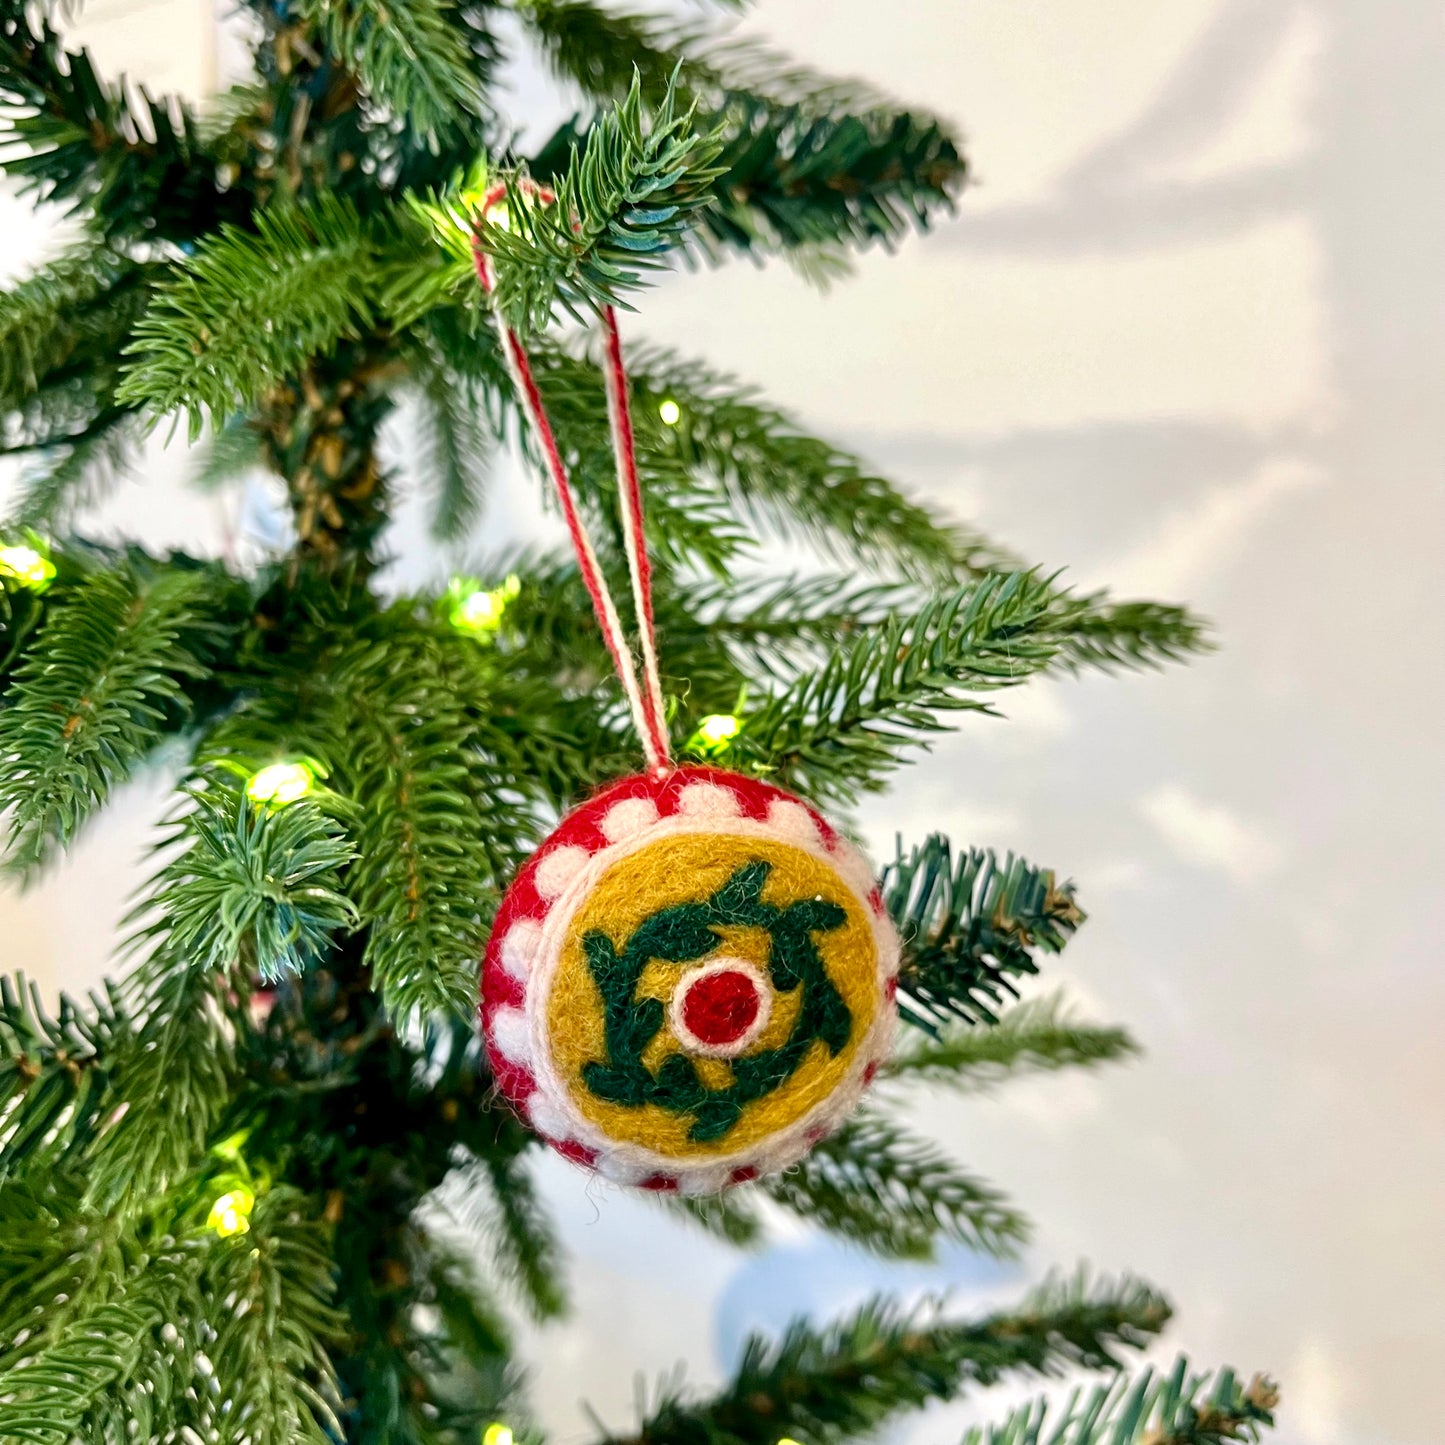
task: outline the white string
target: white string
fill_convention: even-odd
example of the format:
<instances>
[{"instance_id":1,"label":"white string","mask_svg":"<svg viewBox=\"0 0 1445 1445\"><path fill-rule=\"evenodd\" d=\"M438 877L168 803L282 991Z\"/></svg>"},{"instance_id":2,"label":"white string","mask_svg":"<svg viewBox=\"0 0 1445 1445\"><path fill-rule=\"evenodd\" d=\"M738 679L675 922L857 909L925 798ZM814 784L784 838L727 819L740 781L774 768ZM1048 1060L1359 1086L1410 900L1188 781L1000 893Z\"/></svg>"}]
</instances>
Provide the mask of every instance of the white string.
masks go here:
<instances>
[{"instance_id":1,"label":"white string","mask_svg":"<svg viewBox=\"0 0 1445 1445\"><path fill-rule=\"evenodd\" d=\"M643 570L645 539L639 533L637 521L641 508L631 421L625 392L626 382L614 314L610 307L604 315L604 341L608 355L604 368L610 425L617 476L624 542L640 639L644 679L649 695L655 730L665 745L665 707L656 650L651 598Z\"/></svg>"}]
</instances>

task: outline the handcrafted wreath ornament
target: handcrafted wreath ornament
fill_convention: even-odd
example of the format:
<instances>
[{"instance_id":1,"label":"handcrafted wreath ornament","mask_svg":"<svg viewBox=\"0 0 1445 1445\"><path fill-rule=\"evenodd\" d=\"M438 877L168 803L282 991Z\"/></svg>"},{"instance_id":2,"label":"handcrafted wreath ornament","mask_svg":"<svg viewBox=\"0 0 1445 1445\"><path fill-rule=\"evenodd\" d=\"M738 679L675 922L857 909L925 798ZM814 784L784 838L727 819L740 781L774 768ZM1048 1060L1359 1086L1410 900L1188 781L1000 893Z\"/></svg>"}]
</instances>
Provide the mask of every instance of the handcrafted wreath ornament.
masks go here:
<instances>
[{"instance_id":1,"label":"handcrafted wreath ornament","mask_svg":"<svg viewBox=\"0 0 1445 1445\"><path fill-rule=\"evenodd\" d=\"M772 784L713 769L675 766L670 756L658 662L642 501L621 345L613 308L601 312L608 406L616 459L623 538L638 626L641 666L633 654L583 521L523 342L493 307L503 353L547 467L608 650L624 689L648 771L614 785L570 813L520 872L498 911L483 971L483 1025L497 1087L559 1151L612 1179L646 1188L704 1194L789 1166L846 1117L890 1048L899 945L867 863L813 809ZM493 263L478 246L477 275L485 292L494 294ZM541 205L552 198L534 187L528 193Z\"/></svg>"},{"instance_id":2,"label":"handcrafted wreath ornament","mask_svg":"<svg viewBox=\"0 0 1445 1445\"><path fill-rule=\"evenodd\" d=\"M898 943L867 864L815 811L771 784L711 769L686 767L623 780L569 814L518 875L499 911L485 964L483 1017L497 1083L538 1132L568 1156L630 1185L703 1194L789 1165L846 1117L888 1050L893 1032Z\"/></svg>"}]
</instances>

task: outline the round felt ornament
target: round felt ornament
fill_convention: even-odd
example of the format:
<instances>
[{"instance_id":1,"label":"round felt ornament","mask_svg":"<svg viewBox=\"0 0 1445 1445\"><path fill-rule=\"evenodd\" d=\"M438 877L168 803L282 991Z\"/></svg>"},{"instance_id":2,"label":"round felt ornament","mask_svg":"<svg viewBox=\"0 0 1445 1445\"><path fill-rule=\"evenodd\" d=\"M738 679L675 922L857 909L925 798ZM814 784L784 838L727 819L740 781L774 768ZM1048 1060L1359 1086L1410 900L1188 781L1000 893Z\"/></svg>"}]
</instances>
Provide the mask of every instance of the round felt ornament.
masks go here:
<instances>
[{"instance_id":1,"label":"round felt ornament","mask_svg":"<svg viewBox=\"0 0 1445 1445\"><path fill-rule=\"evenodd\" d=\"M894 1026L899 944L866 861L810 807L771 784L706 767L667 767L616 783L569 814L516 877L499 910L484 966L482 1016L491 1064L500 1090L554 1148L612 1179L648 1188L705 1194L789 1166L846 1117L889 1049Z\"/></svg>"},{"instance_id":2,"label":"round felt ornament","mask_svg":"<svg viewBox=\"0 0 1445 1445\"><path fill-rule=\"evenodd\" d=\"M899 943L866 863L813 809L771 784L713 769L676 766L671 759L658 660L640 477L616 313L607 305L600 319L609 420L617 473L621 530L637 624L641 666L635 658L582 515L522 338L494 306L502 352L556 495L598 624L626 698L649 771L604 790L569 814L521 871L500 905L484 964L482 1016L490 1061L499 1089L554 1148L613 1179L647 1188L704 1194L789 1166L846 1117L888 1051L894 1025ZM474 249L478 281L495 302L495 270L479 236ZM551 194L523 186L522 194L547 205ZM483 208L501 203L506 188L493 188Z\"/></svg>"}]
</instances>

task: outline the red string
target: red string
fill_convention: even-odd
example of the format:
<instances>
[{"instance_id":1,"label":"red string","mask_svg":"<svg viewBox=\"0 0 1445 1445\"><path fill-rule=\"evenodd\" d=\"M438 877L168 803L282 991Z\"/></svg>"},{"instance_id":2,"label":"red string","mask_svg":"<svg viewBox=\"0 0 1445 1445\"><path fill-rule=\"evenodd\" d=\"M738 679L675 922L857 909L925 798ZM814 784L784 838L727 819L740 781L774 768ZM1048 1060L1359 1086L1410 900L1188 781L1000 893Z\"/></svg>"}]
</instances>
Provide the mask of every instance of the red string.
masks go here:
<instances>
[{"instance_id":1,"label":"red string","mask_svg":"<svg viewBox=\"0 0 1445 1445\"><path fill-rule=\"evenodd\" d=\"M493 308L508 367L537 437L557 495L582 576L607 647L626 694L650 768L665 768L671 764L656 653L650 563L646 552L641 491L628 397L628 385L613 308L604 309L603 320L609 414L617 464L624 537L643 651L644 684L641 688L618 614L576 504L565 465L525 348L518 335ZM472 249L477 277L486 295L494 297L495 280L490 259L477 241ZM506 188L497 187L483 200L484 209L504 197ZM542 200L551 201L550 193L537 191Z\"/></svg>"},{"instance_id":2,"label":"red string","mask_svg":"<svg viewBox=\"0 0 1445 1445\"><path fill-rule=\"evenodd\" d=\"M643 504L630 406L628 380L623 359L615 309L608 305L602 312L609 411L616 458L623 527L643 655L644 696L649 726L663 756L667 756L665 713L655 646L655 620L652 595L651 566L646 547Z\"/></svg>"}]
</instances>

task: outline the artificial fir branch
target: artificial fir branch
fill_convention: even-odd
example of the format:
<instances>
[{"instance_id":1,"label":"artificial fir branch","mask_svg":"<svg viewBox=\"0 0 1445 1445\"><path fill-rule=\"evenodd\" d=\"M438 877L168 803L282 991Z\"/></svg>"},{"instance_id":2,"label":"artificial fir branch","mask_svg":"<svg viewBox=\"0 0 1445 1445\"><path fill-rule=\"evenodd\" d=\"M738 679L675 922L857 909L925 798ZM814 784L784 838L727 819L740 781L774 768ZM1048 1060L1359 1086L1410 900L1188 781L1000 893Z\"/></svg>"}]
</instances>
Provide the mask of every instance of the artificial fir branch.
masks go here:
<instances>
[{"instance_id":1,"label":"artificial fir branch","mask_svg":"<svg viewBox=\"0 0 1445 1445\"><path fill-rule=\"evenodd\" d=\"M471 727L469 750L463 755L473 790L492 826L485 843L498 877L512 873L542 836L544 813L561 811L598 780L622 774L633 764L633 746L618 696L615 708L608 709L606 690L613 679L582 664L570 673L553 665L553 659L533 652L530 641L510 621L491 649L452 634L435 636L438 668Z\"/></svg>"},{"instance_id":2,"label":"artificial fir branch","mask_svg":"<svg viewBox=\"0 0 1445 1445\"><path fill-rule=\"evenodd\" d=\"M85 1211L80 1204L80 1187L72 1170L47 1170L28 1180L7 1180L0 1192L0 1359L0 1379L66 1328L80 1312L112 1291L130 1266L120 1235L105 1218Z\"/></svg>"},{"instance_id":3,"label":"artificial fir branch","mask_svg":"<svg viewBox=\"0 0 1445 1445\"><path fill-rule=\"evenodd\" d=\"M904 956L899 985L902 1017L931 1033L945 1020L997 1024L1000 1003L1016 995L1014 979L1038 973L1037 954L1059 952L1084 920L1071 883L1059 883L1051 870L1038 868L1011 854L1001 862L991 850L971 849L956 856L947 838L934 834L905 855L902 850L880 877L880 890L903 940Z\"/></svg>"},{"instance_id":4,"label":"artificial fir branch","mask_svg":"<svg viewBox=\"0 0 1445 1445\"><path fill-rule=\"evenodd\" d=\"M0 404L10 407L38 388L43 380L73 357L93 325L91 318L97 303L116 292L126 278L134 276L140 269L103 245L92 242L62 255L0 295Z\"/></svg>"},{"instance_id":5,"label":"artificial fir branch","mask_svg":"<svg viewBox=\"0 0 1445 1445\"><path fill-rule=\"evenodd\" d=\"M427 135L457 127L484 112L483 94L473 55L457 17L458 6L451 0L404 0L400 3L385 3L381 0L298 0L296 9L301 19L320 29L327 45L347 62L370 98Z\"/></svg>"},{"instance_id":6,"label":"artificial fir branch","mask_svg":"<svg viewBox=\"0 0 1445 1445\"><path fill-rule=\"evenodd\" d=\"M265 468L266 461L261 434L245 413L235 413L219 426L209 431L199 444L193 448L190 480L197 489L203 491L216 491L237 480Z\"/></svg>"},{"instance_id":7,"label":"artificial fir branch","mask_svg":"<svg viewBox=\"0 0 1445 1445\"><path fill-rule=\"evenodd\" d=\"M468 1011L474 1004L476 968L499 881L491 864L468 757L473 731L439 662L437 646L418 633L379 647L364 643L338 662L331 679L331 710L326 727L342 787L367 803L355 827L356 856L347 888L369 927L364 961L393 1013L403 1019L417 1010Z\"/></svg>"},{"instance_id":8,"label":"artificial fir branch","mask_svg":"<svg viewBox=\"0 0 1445 1445\"><path fill-rule=\"evenodd\" d=\"M462 1361L506 1358L511 1347L509 1324L494 1299L482 1265L466 1247L452 1248L440 1244L431 1232L424 1235L427 1246L425 1266L428 1280L430 1300L446 1324L442 1333L448 1345L459 1350Z\"/></svg>"},{"instance_id":9,"label":"artificial fir branch","mask_svg":"<svg viewBox=\"0 0 1445 1445\"><path fill-rule=\"evenodd\" d=\"M254 216L255 232L225 226L177 268L157 290L126 351L133 358L118 393L123 401L165 414L179 407L187 411L193 441L208 415L225 418L235 409L255 402L267 386L301 368L315 352L328 349L343 337L354 338L372 320L378 235L345 200L331 198L287 208L274 208Z\"/></svg>"},{"instance_id":10,"label":"artificial fir branch","mask_svg":"<svg viewBox=\"0 0 1445 1445\"><path fill-rule=\"evenodd\" d=\"M432 535L441 541L455 541L466 534L479 516L483 503L495 441L485 424L485 402L470 379L454 377L436 363L417 367L417 398L423 450L417 470L435 499L432 514Z\"/></svg>"},{"instance_id":11,"label":"artificial fir branch","mask_svg":"<svg viewBox=\"0 0 1445 1445\"><path fill-rule=\"evenodd\" d=\"M1015 1411L1000 1425L970 1428L962 1445L1105 1445L1226 1445L1230 1442L1259 1440L1262 1428L1272 1425L1279 1394L1270 1380L1258 1375L1242 1386L1231 1369L1220 1370L1214 1378L1192 1372L1182 1356L1168 1373L1147 1369L1132 1378L1125 1376L1087 1392L1074 1390L1059 1409L1040 1399Z\"/></svg>"},{"instance_id":12,"label":"artificial fir branch","mask_svg":"<svg viewBox=\"0 0 1445 1445\"><path fill-rule=\"evenodd\" d=\"M70 1445L103 1406L108 1393L125 1387L143 1359L153 1363L165 1356L147 1347L170 1320L195 1318L201 1256L194 1240L173 1243L154 1257L144 1258L126 1270L125 1287L84 1309L36 1346L30 1357L3 1373L5 1392L0 1401L0 1438L25 1441L32 1445ZM176 1361L184 1370L190 1362Z\"/></svg>"},{"instance_id":13,"label":"artificial fir branch","mask_svg":"<svg viewBox=\"0 0 1445 1445\"><path fill-rule=\"evenodd\" d=\"M699 1400L676 1394L665 1395L634 1435L613 1438L617 1445L767 1445L786 1435L822 1445L873 1431L892 1414L934 1399L951 1399L972 1385L988 1385L1013 1374L1051 1374L1072 1363L1098 1369L1117 1368L1123 1350L1140 1348L1167 1323L1171 1309L1160 1295L1134 1279L1091 1285L1082 1277L1044 1286L1016 1310L958 1324L874 1302L830 1328L820 1330L798 1320L776 1342L754 1335L745 1345L733 1379L715 1398Z\"/></svg>"},{"instance_id":14,"label":"artificial fir branch","mask_svg":"<svg viewBox=\"0 0 1445 1445\"><path fill-rule=\"evenodd\" d=\"M8 686L13 668L30 637L41 622L46 612L46 602L34 590L0 577L0 685Z\"/></svg>"},{"instance_id":15,"label":"artificial fir branch","mask_svg":"<svg viewBox=\"0 0 1445 1445\"><path fill-rule=\"evenodd\" d=\"M949 129L932 116L899 108L864 83L826 78L751 41L719 40L707 30L600 7L583 0L530 0L520 11L554 69L592 96L618 96L637 83L654 104L676 83L692 96L726 138L712 190L716 204L704 214L694 242L706 252L792 250L893 241L913 227L926 228L937 212L951 210L968 170ZM579 132L575 121L561 128L533 160L538 176L552 175Z\"/></svg>"},{"instance_id":16,"label":"artificial fir branch","mask_svg":"<svg viewBox=\"0 0 1445 1445\"><path fill-rule=\"evenodd\" d=\"M397 1434L396 1439L476 1441L494 1421L509 1420L515 1437L530 1442L537 1433L527 1426L527 1413L519 1391L520 1373L509 1366L511 1342L508 1326L496 1304L482 1265L466 1248L440 1247L433 1237L427 1236L427 1252L417 1269L425 1278L418 1315L437 1322L417 1331L418 1355L428 1361L424 1402L414 1405L406 1424L415 1427L414 1432Z\"/></svg>"},{"instance_id":17,"label":"artificial fir branch","mask_svg":"<svg viewBox=\"0 0 1445 1445\"><path fill-rule=\"evenodd\" d=\"M782 689L791 688L801 676L825 664L835 653L903 614L922 610L931 594L916 584L860 580L857 576L799 574L715 582L665 574L660 578L657 602L664 681L680 685L678 728L685 734L704 714L730 710L738 697L764 680ZM509 609L507 635L525 643L526 665L552 677L573 678L584 688L606 678L611 668L573 559L528 553L499 558L492 569L496 575L517 574L521 591ZM1049 668L1109 665L1073 660L1075 629L1094 629L1100 616L1061 592L1051 604L1046 627L1059 644ZM1169 655L1166 647L1155 653L1147 645L1138 647L1134 665L1155 665ZM1197 624L1185 614L1182 626L1192 630ZM1103 635L1110 623L1107 614L1096 635ZM619 573L615 585L626 585Z\"/></svg>"},{"instance_id":18,"label":"artificial fir branch","mask_svg":"<svg viewBox=\"0 0 1445 1445\"><path fill-rule=\"evenodd\" d=\"M215 578L203 571L159 570L147 575L135 566L96 572L52 611L36 645L18 669L7 706L0 714L0 806L10 809L10 864L23 868L39 863L73 839L82 824L167 732L177 730L190 711L185 685L204 671L194 651L216 624L206 605L216 608Z\"/></svg>"},{"instance_id":19,"label":"artificial fir branch","mask_svg":"<svg viewBox=\"0 0 1445 1445\"><path fill-rule=\"evenodd\" d=\"M132 1023L113 985L84 1009L63 996L53 1017L46 1012L35 984L0 976L0 1181L23 1172L35 1178L73 1152L82 1150L106 1120L110 1067L132 1033Z\"/></svg>"},{"instance_id":20,"label":"artificial fir branch","mask_svg":"<svg viewBox=\"0 0 1445 1445\"><path fill-rule=\"evenodd\" d=\"M716 184L718 204L707 213L698 243L710 254L786 250L812 246L892 244L913 230L925 230L939 212L948 213L966 177L966 166L948 130L930 117L876 110L855 115L818 115L805 105L783 109L757 103L734 119L734 129L717 162L723 171Z\"/></svg>"},{"instance_id":21,"label":"artificial fir branch","mask_svg":"<svg viewBox=\"0 0 1445 1445\"><path fill-rule=\"evenodd\" d=\"M790 574L778 579L768 577L724 584L706 584L690 591L699 631L714 641L721 641L747 675L768 674L783 683L790 682L801 669L818 666L837 646L906 609L915 609L920 600L917 586L861 580L855 576Z\"/></svg>"},{"instance_id":22,"label":"artificial fir branch","mask_svg":"<svg viewBox=\"0 0 1445 1445\"><path fill-rule=\"evenodd\" d=\"M860 81L830 79L755 40L717 34L716 27L593 4L590 0L525 0L517 7L527 29L559 77L573 83L584 95L621 97L637 80L650 104L659 101L670 85L679 81L688 93L716 102L735 96L751 96L785 106L807 102L816 108L872 109L888 103L878 90Z\"/></svg>"},{"instance_id":23,"label":"artificial fir branch","mask_svg":"<svg viewBox=\"0 0 1445 1445\"><path fill-rule=\"evenodd\" d=\"M702 76L691 55L700 32L666 24L655 17L606 8L579 0L525 0L516 7L530 36L553 71L588 96L620 98L636 85L651 102L661 97L679 77L690 90Z\"/></svg>"},{"instance_id":24,"label":"artificial fir branch","mask_svg":"<svg viewBox=\"0 0 1445 1445\"><path fill-rule=\"evenodd\" d=\"M790 1170L763 1181L766 1193L801 1217L887 1257L930 1259L940 1241L957 1242L991 1255L1011 1257L1028 1237L1028 1223L995 1189L958 1168L933 1143L913 1136L892 1119L862 1109Z\"/></svg>"},{"instance_id":25,"label":"artificial fir branch","mask_svg":"<svg viewBox=\"0 0 1445 1445\"><path fill-rule=\"evenodd\" d=\"M715 262L732 253L761 254L819 251L836 258L872 243L893 244L913 230L927 229L938 212L950 210L967 172L964 162L947 130L929 118L883 111L857 116L818 115L799 105L780 109L762 102L739 102L710 118L725 138L707 194L712 203L701 215L690 245L700 255ZM559 129L530 161L533 171L543 179L555 173L582 132L573 121ZM834 269L846 269L846 260L834 260Z\"/></svg>"},{"instance_id":26,"label":"artificial fir branch","mask_svg":"<svg viewBox=\"0 0 1445 1445\"><path fill-rule=\"evenodd\" d=\"M1214 649L1208 624L1183 607L1146 601L1116 601L1104 592L1063 604L1062 611L1071 618L1059 662L1074 673L1087 668L1106 670L1160 665Z\"/></svg>"},{"instance_id":27,"label":"artificial fir branch","mask_svg":"<svg viewBox=\"0 0 1445 1445\"><path fill-rule=\"evenodd\" d=\"M539 1199L531 1175L516 1156L492 1156L469 1165L447 1188L437 1201L469 1231L486 1241L492 1254L495 1272L522 1300L533 1317L539 1321L557 1317L566 1309L563 1258L553 1225Z\"/></svg>"},{"instance_id":28,"label":"artificial fir branch","mask_svg":"<svg viewBox=\"0 0 1445 1445\"><path fill-rule=\"evenodd\" d=\"M1020 683L1049 666L1060 645L1048 619L1052 585L1034 573L988 576L951 595L938 598L912 616L895 617L837 649L817 671L802 675L789 690L779 691L749 716L734 749L741 761L771 768L793 788L817 798L847 798L860 789L878 788L904 751L944 726L938 714L959 710L989 710L979 694Z\"/></svg>"},{"instance_id":29,"label":"artificial fir branch","mask_svg":"<svg viewBox=\"0 0 1445 1445\"><path fill-rule=\"evenodd\" d=\"M644 404L635 413L634 421L651 485L645 524L650 549L663 561L726 576L747 545L734 509L710 477L655 441L658 427L655 414ZM600 367L543 344L533 357L538 381L555 424L578 496L601 523L604 537L616 548L615 471ZM508 382L504 393L519 424L518 401ZM533 444L528 429L522 428L524 447L530 452Z\"/></svg>"},{"instance_id":30,"label":"artificial fir branch","mask_svg":"<svg viewBox=\"0 0 1445 1445\"><path fill-rule=\"evenodd\" d=\"M97 493L125 462L131 449L133 416L115 397L120 377L117 354L146 305L150 277L160 268L129 263L101 243L65 254L0 297L0 449L26 457L22 492L9 517L18 526L54 526Z\"/></svg>"},{"instance_id":31,"label":"artificial fir branch","mask_svg":"<svg viewBox=\"0 0 1445 1445\"><path fill-rule=\"evenodd\" d=\"M866 560L873 567L896 567L906 575L938 582L1006 565L1007 558L964 529L942 523L856 457L802 431L788 415L764 402L755 390L729 376L661 349L634 348L629 364L636 407L635 425L652 475L694 474L714 485L747 528L761 528L785 540L804 538L832 556ZM605 441L605 411L600 409L600 371L554 347L540 349L536 367L550 407L563 407L557 418L583 456L601 458L608 454L596 445L584 449L578 435L592 434ZM679 406L680 419L674 427L662 422L659 407L667 399Z\"/></svg>"},{"instance_id":32,"label":"artificial fir branch","mask_svg":"<svg viewBox=\"0 0 1445 1445\"><path fill-rule=\"evenodd\" d=\"M695 219L693 212L711 202L710 184L718 174L713 162L722 144L720 129L697 126L694 111L682 111L670 90L646 119L640 82L616 106L600 115L549 182L556 198L552 205L539 204L509 181L505 216L483 214L476 230L477 244L496 260L495 304L512 325L526 331L543 329L556 305L581 318L584 310L618 302L681 239Z\"/></svg>"},{"instance_id":33,"label":"artificial fir branch","mask_svg":"<svg viewBox=\"0 0 1445 1445\"><path fill-rule=\"evenodd\" d=\"M323 956L336 932L357 927L361 916L342 890L341 870L357 856L338 822L308 798L279 808L249 800L240 783L211 769L211 776L187 789L189 806L176 827L174 840L185 845L160 871L141 907L144 914L156 916L144 933L162 935L169 947L199 969L226 970L242 959L269 984Z\"/></svg>"},{"instance_id":34,"label":"artificial fir branch","mask_svg":"<svg viewBox=\"0 0 1445 1445\"><path fill-rule=\"evenodd\" d=\"M214 161L206 154L192 110L177 98L153 99L142 92L135 106L122 88L101 81L86 50L68 50L43 8L19 0L0 0L0 101L7 107L0 138L10 142L0 160L0 169L18 178L35 197L78 209L88 205L113 240L150 236L184 241L237 214L236 197L220 187Z\"/></svg>"},{"instance_id":35,"label":"artificial fir branch","mask_svg":"<svg viewBox=\"0 0 1445 1445\"><path fill-rule=\"evenodd\" d=\"M235 1039L236 1024L225 978L161 947L138 967L127 984L133 1013L143 1020L111 1055L108 1102L113 1112L91 1140L76 1140L76 1158L84 1160L87 1205L105 1212L144 1210L156 1194L178 1183L202 1156L236 1086Z\"/></svg>"},{"instance_id":36,"label":"artificial fir branch","mask_svg":"<svg viewBox=\"0 0 1445 1445\"><path fill-rule=\"evenodd\" d=\"M91 427L83 438L51 449L38 465L33 465L23 477L18 500L9 519L19 528L55 530L68 524L78 512L91 507L116 484L135 459L137 440L136 417L125 409L109 408L96 419L103 424Z\"/></svg>"},{"instance_id":37,"label":"artificial fir branch","mask_svg":"<svg viewBox=\"0 0 1445 1445\"><path fill-rule=\"evenodd\" d=\"M224 1439L326 1444L342 1432L337 1416L339 1392L325 1344L338 1338L345 1323L332 1304L335 1288L328 1226L310 1211L315 1207L295 1190L282 1187L259 1197L246 1235L212 1245L202 1286L210 1306L205 1314L214 1334L206 1349L216 1377L216 1400L208 1403L211 1427Z\"/></svg>"},{"instance_id":38,"label":"artificial fir branch","mask_svg":"<svg viewBox=\"0 0 1445 1445\"><path fill-rule=\"evenodd\" d=\"M885 1078L908 1082L923 1081L971 1091L982 1091L1021 1074L1072 1068L1094 1068L1135 1057L1141 1051L1124 1029L1084 1024L1073 1017L1062 994L1053 994L1027 1001L1005 1011L993 1025L952 1025L938 1035L908 1039L884 1068Z\"/></svg>"}]
</instances>

